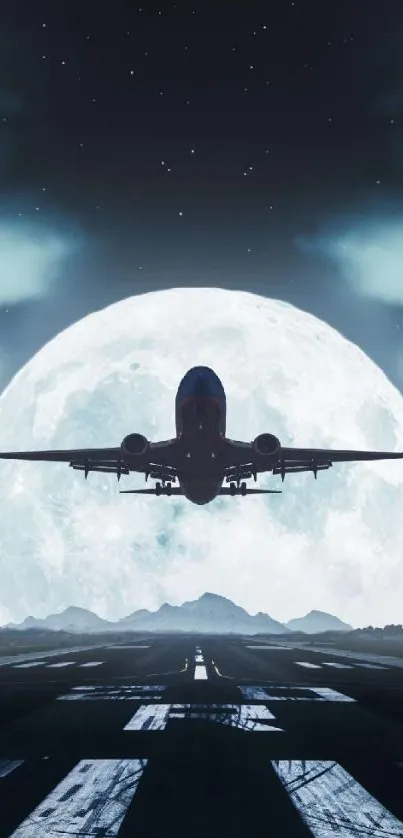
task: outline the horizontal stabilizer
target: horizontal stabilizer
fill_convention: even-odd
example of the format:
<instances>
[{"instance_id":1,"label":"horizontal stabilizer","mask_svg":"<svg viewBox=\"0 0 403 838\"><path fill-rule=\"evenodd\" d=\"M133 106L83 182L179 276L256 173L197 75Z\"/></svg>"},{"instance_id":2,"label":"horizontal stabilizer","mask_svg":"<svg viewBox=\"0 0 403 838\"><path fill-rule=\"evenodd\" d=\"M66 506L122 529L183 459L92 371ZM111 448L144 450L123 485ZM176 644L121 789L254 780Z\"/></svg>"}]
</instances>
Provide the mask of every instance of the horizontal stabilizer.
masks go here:
<instances>
[{"instance_id":1,"label":"horizontal stabilizer","mask_svg":"<svg viewBox=\"0 0 403 838\"><path fill-rule=\"evenodd\" d=\"M281 490L258 489L252 488L248 488L241 491L237 491L235 496L246 494L250 495L251 494L255 494L278 493L282 493ZM233 493L230 487L222 487L219 493L221 495L232 495Z\"/></svg>"},{"instance_id":2,"label":"horizontal stabilizer","mask_svg":"<svg viewBox=\"0 0 403 838\"><path fill-rule=\"evenodd\" d=\"M151 488L149 489L125 490L121 490L120 493L130 493L150 495L162 494L166 495L169 493L165 490L161 490L158 494L155 488ZM182 489L178 487L171 487L169 494L172 495L182 495L184 494Z\"/></svg>"},{"instance_id":3,"label":"horizontal stabilizer","mask_svg":"<svg viewBox=\"0 0 403 838\"><path fill-rule=\"evenodd\" d=\"M150 495L171 495L173 496L184 495L183 490L179 487L170 487L172 488L168 491L162 489L158 493L155 488L131 490L121 490L120 493L128 493ZM248 488L242 492L240 491L235 492L235 496L239 496L245 494L257 494L278 493L282 493L281 490L273 490ZM218 495L223 495L230 496L234 494L229 487L223 487L219 490Z\"/></svg>"}]
</instances>

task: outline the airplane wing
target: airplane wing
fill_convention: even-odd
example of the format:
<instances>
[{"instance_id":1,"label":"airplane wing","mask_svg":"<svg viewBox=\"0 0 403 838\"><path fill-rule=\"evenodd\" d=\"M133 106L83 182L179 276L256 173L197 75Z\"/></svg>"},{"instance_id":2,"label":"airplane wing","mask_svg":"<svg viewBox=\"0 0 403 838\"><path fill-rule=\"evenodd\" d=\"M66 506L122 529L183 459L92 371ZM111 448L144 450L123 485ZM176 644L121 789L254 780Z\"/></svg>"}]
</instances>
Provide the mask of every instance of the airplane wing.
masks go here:
<instances>
[{"instance_id":1,"label":"airplane wing","mask_svg":"<svg viewBox=\"0 0 403 838\"><path fill-rule=\"evenodd\" d=\"M121 474L127 475L132 471L144 473L156 479L174 480L176 473L175 440L167 440L156 443L149 443L146 453L130 458L126 457L122 447L55 450L8 452L0 452L0 459L7 459L31 461L60 462L66 462L74 469L85 471L85 477L91 472L115 473L119 480Z\"/></svg>"},{"instance_id":2,"label":"airplane wing","mask_svg":"<svg viewBox=\"0 0 403 838\"><path fill-rule=\"evenodd\" d=\"M318 471L327 469L337 462L372 461L388 459L403 459L403 453L338 449L296 448L279 446L278 450L269 455L258 454L255 449L253 443L249 443L226 439L226 461L225 474L227 480L239 478L256 477L257 473L272 471L274 475L280 474L283 480L285 474L312 471L315 475Z\"/></svg>"},{"instance_id":3,"label":"airplane wing","mask_svg":"<svg viewBox=\"0 0 403 838\"><path fill-rule=\"evenodd\" d=\"M403 453L397 452L382 452L355 450L302 448L281 447L279 454L278 462L273 469L273 473L281 473L282 470L289 471L314 471L316 466L318 469L331 467L336 462L372 461L386 459L396 459L403 458Z\"/></svg>"}]
</instances>

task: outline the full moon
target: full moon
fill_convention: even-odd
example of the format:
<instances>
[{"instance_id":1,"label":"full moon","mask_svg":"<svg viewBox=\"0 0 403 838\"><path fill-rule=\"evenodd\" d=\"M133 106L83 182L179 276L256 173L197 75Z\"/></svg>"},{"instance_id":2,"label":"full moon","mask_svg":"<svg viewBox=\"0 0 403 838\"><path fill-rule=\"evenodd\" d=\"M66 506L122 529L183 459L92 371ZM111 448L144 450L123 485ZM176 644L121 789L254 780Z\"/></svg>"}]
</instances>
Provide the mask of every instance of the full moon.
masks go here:
<instances>
[{"instance_id":1,"label":"full moon","mask_svg":"<svg viewBox=\"0 0 403 838\"><path fill-rule=\"evenodd\" d=\"M40 617L71 604L89 608L111 620L142 607L155 609L165 601L177 604L210 591L227 596L253 613L263 610L282 622L314 608L328 611L357 626L402 621L403 583L403 462L335 465L315 480L312 474L290 475L284 481L271 475L260 477L257 485L284 489L281 495L219 498L202 508L180 498L120 495L118 489L143 487L144 477L132 473L118 484L114 475L90 474L88 480L65 464L0 461L0 622L19 620L30 614ZM238 291L187 288L155 292L128 298L82 319L50 340L18 373L0 397L0 447L7 450L117 446L128 432L140 432L153 441L174 436L174 398L179 381L189 367L200 364L211 366L220 377L227 394L227 436L248 442L261 432L275 433L284 445L390 450L403 450L403 398L385 375L359 348L321 320L286 303Z\"/></svg>"}]
</instances>

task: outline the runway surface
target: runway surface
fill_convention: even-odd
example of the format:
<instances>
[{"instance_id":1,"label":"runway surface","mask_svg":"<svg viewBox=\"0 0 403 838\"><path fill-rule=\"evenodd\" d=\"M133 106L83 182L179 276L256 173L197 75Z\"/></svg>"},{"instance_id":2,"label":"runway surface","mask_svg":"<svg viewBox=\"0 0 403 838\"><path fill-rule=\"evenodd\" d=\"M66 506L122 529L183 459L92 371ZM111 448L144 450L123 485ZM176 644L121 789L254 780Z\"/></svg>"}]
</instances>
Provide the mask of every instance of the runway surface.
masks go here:
<instances>
[{"instance_id":1,"label":"runway surface","mask_svg":"<svg viewBox=\"0 0 403 838\"><path fill-rule=\"evenodd\" d=\"M396 660L317 650L248 638L197 636L147 636L147 640L34 657L30 656L4 661L0 667L0 835L21 838L76 836L204 838L208 836L285 836L322 838L356 836L403 836L403 669Z\"/></svg>"}]
</instances>

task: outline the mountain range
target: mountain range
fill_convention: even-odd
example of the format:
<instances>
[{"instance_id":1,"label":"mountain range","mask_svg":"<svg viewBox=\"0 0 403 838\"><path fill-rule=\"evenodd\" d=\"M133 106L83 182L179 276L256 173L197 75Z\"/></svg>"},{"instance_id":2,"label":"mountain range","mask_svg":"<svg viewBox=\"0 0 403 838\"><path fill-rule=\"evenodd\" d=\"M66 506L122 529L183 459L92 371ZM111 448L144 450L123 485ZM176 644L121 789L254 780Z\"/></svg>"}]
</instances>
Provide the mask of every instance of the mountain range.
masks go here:
<instances>
[{"instance_id":1,"label":"mountain range","mask_svg":"<svg viewBox=\"0 0 403 838\"><path fill-rule=\"evenodd\" d=\"M179 631L188 632L250 634L287 634L292 632L317 633L333 630L347 631L353 628L332 615L319 611L311 611L304 617L291 620L285 624L279 622L262 612L252 616L244 609L225 597L210 593L205 593L196 600L184 602L181 606L175 606L165 603L155 612L144 609L138 610L114 622L106 620L89 610L71 605L60 613L50 615L42 619L29 616L20 624L8 624L7 628L24 630L37 628L76 633L96 633L109 631L118 632L126 631L175 632Z\"/></svg>"}]
</instances>

